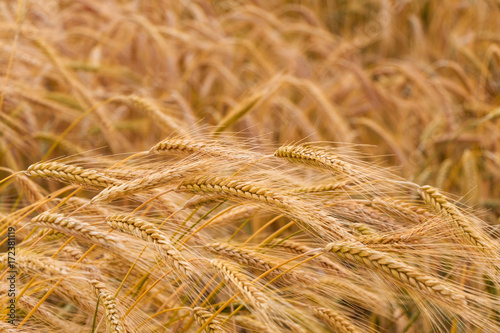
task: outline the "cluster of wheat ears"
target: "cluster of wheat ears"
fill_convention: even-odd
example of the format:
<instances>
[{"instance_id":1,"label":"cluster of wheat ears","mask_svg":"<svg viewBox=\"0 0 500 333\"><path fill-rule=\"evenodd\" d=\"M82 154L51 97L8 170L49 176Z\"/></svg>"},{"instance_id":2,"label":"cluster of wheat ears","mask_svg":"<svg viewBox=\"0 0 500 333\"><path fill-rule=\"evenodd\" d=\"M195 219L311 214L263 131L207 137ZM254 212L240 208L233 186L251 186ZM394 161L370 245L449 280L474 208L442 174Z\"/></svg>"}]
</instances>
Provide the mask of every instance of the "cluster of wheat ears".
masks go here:
<instances>
[{"instance_id":1,"label":"cluster of wheat ears","mask_svg":"<svg viewBox=\"0 0 500 333\"><path fill-rule=\"evenodd\" d=\"M0 332L237 332L347 332L351 333L500 332L500 245L496 228L500 211L500 142L498 97L500 93L500 8L495 0L471 2L450 0L270 1L168 1L21 0L0 2L0 115ZM9 305L15 302L15 323L9 322ZM14 285L8 278L16 271Z\"/></svg>"}]
</instances>

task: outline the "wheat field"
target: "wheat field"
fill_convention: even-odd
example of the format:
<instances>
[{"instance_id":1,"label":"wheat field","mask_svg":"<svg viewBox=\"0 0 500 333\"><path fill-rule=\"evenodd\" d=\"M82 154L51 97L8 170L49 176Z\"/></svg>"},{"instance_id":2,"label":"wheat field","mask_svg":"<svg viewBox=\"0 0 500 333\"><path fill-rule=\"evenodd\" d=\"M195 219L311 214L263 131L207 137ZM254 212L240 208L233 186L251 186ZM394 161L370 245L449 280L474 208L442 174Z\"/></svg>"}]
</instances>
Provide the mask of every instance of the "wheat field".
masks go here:
<instances>
[{"instance_id":1,"label":"wheat field","mask_svg":"<svg viewBox=\"0 0 500 333\"><path fill-rule=\"evenodd\" d=\"M158 0L0 0L0 332L17 332L116 332L239 333L290 332L437 333L500 332L500 119L500 3L496 0L459 1L451 0L206 0L180 1Z\"/></svg>"}]
</instances>

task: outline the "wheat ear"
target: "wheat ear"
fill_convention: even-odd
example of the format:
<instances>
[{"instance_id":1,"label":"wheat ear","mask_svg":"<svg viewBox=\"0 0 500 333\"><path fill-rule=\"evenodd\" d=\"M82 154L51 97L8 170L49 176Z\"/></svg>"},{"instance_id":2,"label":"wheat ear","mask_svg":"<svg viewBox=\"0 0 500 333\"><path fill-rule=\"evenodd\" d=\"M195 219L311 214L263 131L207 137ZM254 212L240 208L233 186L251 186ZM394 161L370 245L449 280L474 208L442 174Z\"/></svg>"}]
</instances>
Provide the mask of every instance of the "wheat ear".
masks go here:
<instances>
[{"instance_id":1,"label":"wheat ear","mask_svg":"<svg viewBox=\"0 0 500 333\"><path fill-rule=\"evenodd\" d=\"M436 224L435 222L428 222L418 226L399 233L394 233L380 234L376 233L364 236L357 239L364 244L381 244L404 243L415 242L419 240L429 234L429 233Z\"/></svg>"},{"instance_id":2,"label":"wheat ear","mask_svg":"<svg viewBox=\"0 0 500 333\"><path fill-rule=\"evenodd\" d=\"M403 218L407 221L414 223L422 223L434 217L436 217L428 211L428 210L420 206L413 205L407 202L393 198L387 197L382 198L376 197L371 200L371 205L372 207L389 214L397 218Z\"/></svg>"},{"instance_id":3,"label":"wheat ear","mask_svg":"<svg viewBox=\"0 0 500 333\"><path fill-rule=\"evenodd\" d=\"M68 271L62 262L49 258L44 257L42 258L32 256L22 255L17 255L15 265L26 271L47 276L54 277L64 276L68 274ZM0 258L0 263L5 266L9 264L7 255L2 255Z\"/></svg>"},{"instance_id":4,"label":"wheat ear","mask_svg":"<svg viewBox=\"0 0 500 333\"><path fill-rule=\"evenodd\" d=\"M459 237L463 239L469 244L470 244L484 252L491 252L491 247L490 242L477 230L473 223L466 218L457 208L457 207L449 202L446 197L439 192L436 188L427 185L422 187L418 190L423 199L433 210L446 216L455 228L453 230L457 231Z\"/></svg>"},{"instance_id":5,"label":"wheat ear","mask_svg":"<svg viewBox=\"0 0 500 333\"><path fill-rule=\"evenodd\" d=\"M115 102L122 103L128 106L133 109L142 111L146 113L157 121L160 126L165 129L172 130L176 130L179 126L176 120L162 112L160 108L154 104L154 102L145 98L135 95L130 95L128 96L116 96L111 99L111 102Z\"/></svg>"},{"instance_id":6,"label":"wheat ear","mask_svg":"<svg viewBox=\"0 0 500 333\"><path fill-rule=\"evenodd\" d=\"M202 326L206 323L208 319L212 317L213 314L205 308L201 307L196 307L192 309L192 313L197 323L201 326ZM208 333L223 333L226 331L222 329L222 326L220 322L215 318L205 327L205 331Z\"/></svg>"},{"instance_id":7,"label":"wheat ear","mask_svg":"<svg viewBox=\"0 0 500 333\"><path fill-rule=\"evenodd\" d=\"M331 243L326 246L324 250L335 254L340 257L354 262L358 262L370 269L374 269L385 273L404 285L411 286L428 294L451 302L466 309L467 307L466 297L461 293L439 279L423 274L416 269L389 255L369 248L358 242L340 242L338 243Z\"/></svg>"},{"instance_id":8,"label":"wheat ear","mask_svg":"<svg viewBox=\"0 0 500 333\"><path fill-rule=\"evenodd\" d=\"M360 332L345 315L333 310L319 307L312 307L314 313L318 318L322 320L337 333L356 333Z\"/></svg>"},{"instance_id":9,"label":"wheat ear","mask_svg":"<svg viewBox=\"0 0 500 333\"><path fill-rule=\"evenodd\" d=\"M264 310L268 309L268 304L266 303L266 299L263 293L259 291L245 275L239 272L237 268L231 263L225 260L218 259L210 260L210 264L222 275L227 282L232 284L237 287L240 292L249 300L254 307L260 310Z\"/></svg>"},{"instance_id":10,"label":"wheat ear","mask_svg":"<svg viewBox=\"0 0 500 333\"><path fill-rule=\"evenodd\" d=\"M75 218L69 217L65 217L64 215L53 213L45 212L31 219L31 224L41 226L52 229L77 238L89 241L95 244L100 244L111 247L115 246L123 249L123 245L114 237L104 232L100 231L93 226L85 222L80 221Z\"/></svg>"},{"instance_id":11,"label":"wheat ear","mask_svg":"<svg viewBox=\"0 0 500 333\"><path fill-rule=\"evenodd\" d=\"M276 239L269 245L273 248L276 247L281 248L295 254L303 254L309 252L314 249L307 246L297 242L289 240ZM347 271L341 266L324 257L323 255L312 260L312 262L316 262L322 267L333 271L340 275L347 275Z\"/></svg>"},{"instance_id":12,"label":"wheat ear","mask_svg":"<svg viewBox=\"0 0 500 333\"><path fill-rule=\"evenodd\" d=\"M203 177L184 182L177 188L180 190L186 189L196 193L197 192L217 193L229 197L237 198L265 203L282 208L284 205L284 198L269 189L257 185L253 185L249 183L217 177Z\"/></svg>"},{"instance_id":13,"label":"wheat ear","mask_svg":"<svg viewBox=\"0 0 500 333\"><path fill-rule=\"evenodd\" d=\"M183 173L173 170L168 170L162 172L154 173L150 175L129 181L124 182L118 185L108 187L92 198L91 203L107 202L117 198L144 191L155 188L185 177Z\"/></svg>"},{"instance_id":14,"label":"wheat ear","mask_svg":"<svg viewBox=\"0 0 500 333\"><path fill-rule=\"evenodd\" d=\"M303 146L291 145L286 146L282 146L275 151L274 156L286 158L293 162L300 162L344 175L353 175L355 174L350 164L339 159L338 156L328 154L316 149Z\"/></svg>"},{"instance_id":15,"label":"wheat ear","mask_svg":"<svg viewBox=\"0 0 500 333\"><path fill-rule=\"evenodd\" d=\"M208 143L182 139L168 139L158 143L150 149L150 153L159 154L172 153L190 155L188 154L201 153L205 153L209 151L207 148L210 146Z\"/></svg>"},{"instance_id":16,"label":"wheat ear","mask_svg":"<svg viewBox=\"0 0 500 333\"><path fill-rule=\"evenodd\" d=\"M95 170L87 169L73 165L69 165L57 162L39 162L30 166L25 172L29 176L39 176L44 178L48 178L80 185L92 188L107 188L105 187L116 185L117 181L104 175L105 174L100 173Z\"/></svg>"},{"instance_id":17,"label":"wheat ear","mask_svg":"<svg viewBox=\"0 0 500 333\"><path fill-rule=\"evenodd\" d=\"M206 244L205 248L216 254L221 255L238 263L243 264L264 272L270 270L278 264L260 254L250 250L233 246L229 244L215 243L210 244ZM295 272L288 272L282 276L291 280L297 280L310 282L312 278L306 274L298 274ZM270 274L272 276L276 276L285 272L282 268L274 269Z\"/></svg>"},{"instance_id":18,"label":"wheat ear","mask_svg":"<svg viewBox=\"0 0 500 333\"><path fill-rule=\"evenodd\" d=\"M106 315L107 323L107 333L116 333L125 332L120 317L120 315L117 309L115 297L107 290L102 282L94 280L90 282L94 288L96 295L104 306Z\"/></svg>"},{"instance_id":19,"label":"wheat ear","mask_svg":"<svg viewBox=\"0 0 500 333\"><path fill-rule=\"evenodd\" d=\"M116 230L134 235L135 236L150 243L157 245L161 253L163 253L167 259L173 263L174 268L183 274L191 276L194 272L189 263L184 259L176 248L172 245L167 236L162 233L156 226L148 222L130 215L120 214L114 214L106 218L106 221L110 227Z\"/></svg>"},{"instance_id":20,"label":"wheat ear","mask_svg":"<svg viewBox=\"0 0 500 333\"><path fill-rule=\"evenodd\" d=\"M296 189L293 190L292 193L313 193L333 191L337 191L341 193L344 193L349 186L352 182L353 181L341 181L337 182L329 183L324 183L316 185L300 187Z\"/></svg>"}]
</instances>

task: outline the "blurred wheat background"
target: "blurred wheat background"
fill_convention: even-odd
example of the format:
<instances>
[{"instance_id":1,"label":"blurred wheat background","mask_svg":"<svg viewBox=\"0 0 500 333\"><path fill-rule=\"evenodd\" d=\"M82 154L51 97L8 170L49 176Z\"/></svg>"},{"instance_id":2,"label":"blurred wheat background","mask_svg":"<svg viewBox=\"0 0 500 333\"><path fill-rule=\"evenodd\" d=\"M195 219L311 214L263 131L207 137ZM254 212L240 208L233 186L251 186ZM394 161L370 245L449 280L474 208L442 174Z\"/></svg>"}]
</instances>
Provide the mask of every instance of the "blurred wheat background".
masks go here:
<instances>
[{"instance_id":1,"label":"blurred wheat background","mask_svg":"<svg viewBox=\"0 0 500 333\"><path fill-rule=\"evenodd\" d=\"M500 332L500 264L498 232L500 209L500 5L499 0L309 0L197 1L81 0L1 0L0 9L0 331L4 332L323 332ZM15 324L9 323L9 228L15 228L16 262Z\"/></svg>"}]
</instances>

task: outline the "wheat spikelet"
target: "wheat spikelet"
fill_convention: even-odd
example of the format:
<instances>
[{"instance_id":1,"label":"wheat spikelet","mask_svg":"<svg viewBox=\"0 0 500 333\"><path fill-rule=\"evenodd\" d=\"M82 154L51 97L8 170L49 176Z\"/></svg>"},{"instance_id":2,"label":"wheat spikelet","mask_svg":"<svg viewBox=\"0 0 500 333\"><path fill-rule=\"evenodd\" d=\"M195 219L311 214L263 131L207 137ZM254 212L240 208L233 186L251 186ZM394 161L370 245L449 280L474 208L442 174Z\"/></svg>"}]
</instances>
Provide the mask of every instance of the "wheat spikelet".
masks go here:
<instances>
[{"instance_id":1,"label":"wheat spikelet","mask_svg":"<svg viewBox=\"0 0 500 333\"><path fill-rule=\"evenodd\" d=\"M224 260L214 259L210 260L210 264L217 269L217 270L224 278L227 282L232 284L236 286L241 293L250 301L253 306L260 310L264 310L268 309L268 305L265 297L263 293L258 290L246 276L239 272L235 266L229 262Z\"/></svg>"},{"instance_id":2,"label":"wheat spikelet","mask_svg":"<svg viewBox=\"0 0 500 333\"><path fill-rule=\"evenodd\" d=\"M125 332L121 320L120 315L117 309L115 297L108 291L104 284L96 280L89 281L94 288L96 295L104 306L106 315L107 323L107 333L116 333Z\"/></svg>"},{"instance_id":3,"label":"wheat spikelet","mask_svg":"<svg viewBox=\"0 0 500 333\"><path fill-rule=\"evenodd\" d=\"M459 237L463 239L468 243L478 248L483 252L487 252L491 251L491 244L476 228L473 223L466 218L456 207L447 200L445 196L440 193L436 188L427 185L420 188L419 192L424 201L434 210L439 213L441 213L448 217Z\"/></svg>"},{"instance_id":4,"label":"wheat spikelet","mask_svg":"<svg viewBox=\"0 0 500 333\"><path fill-rule=\"evenodd\" d=\"M467 304L465 296L439 279L426 275L397 259L392 257L387 254L369 248L357 242L340 242L338 243L330 243L325 248L325 252L330 252L354 262L358 262L370 269L374 269L380 271L393 278L405 285L411 286L420 290L426 293L448 301L467 309Z\"/></svg>"},{"instance_id":5,"label":"wheat spikelet","mask_svg":"<svg viewBox=\"0 0 500 333\"><path fill-rule=\"evenodd\" d=\"M318 307L311 307L315 315L326 323L330 327L336 332L341 333L355 333L360 332L352 323L347 317L336 311L329 309Z\"/></svg>"},{"instance_id":6,"label":"wheat spikelet","mask_svg":"<svg viewBox=\"0 0 500 333\"><path fill-rule=\"evenodd\" d=\"M130 215L120 214L114 214L106 218L106 221L110 227L116 230L134 235L136 237L158 246L169 261L173 262L174 267L183 274L188 275L192 275L194 272L190 265L173 246L166 236L153 224L138 218L136 218Z\"/></svg>"},{"instance_id":7,"label":"wheat spikelet","mask_svg":"<svg viewBox=\"0 0 500 333\"><path fill-rule=\"evenodd\" d=\"M282 146L275 151L274 156L286 158L293 162L300 162L338 173L342 175L353 175L355 174L350 164L339 159L338 156L327 154L316 149L302 146L290 145L288 146Z\"/></svg>"},{"instance_id":8,"label":"wheat spikelet","mask_svg":"<svg viewBox=\"0 0 500 333\"><path fill-rule=\"evenodd\" d=\"M95 244L100 244L111 247L115 246L123 249L123 246L116 238L101 231L89 224L71 217L65 217L64 215L53 213L45 212L31 219L31 224L46 227L50 229L58 231L65 234L73 236L80 239L89 241Z\"/></svg>"},{"instance_id":9,"label":"wheat spikelet","mask_svg":"<svg viewBox=\"0 0 500 333\"><path fill-rule=\"evenodd\" d=\"M117 184L116 180L110 178L94 170L81 168L77 166L64 164L57 162L39 162L30 166L25 172L29 176L39 176L44 178L48 178L80 185L92 188L104 188Z\"/></svg>"},{"instance_id":10,"label":"wheat spikelet","mask_svg":"<svg viewBox=\"0 0 500 333\"><path fill-rule=\"evenodd\" d=\"M192 309L192 313L197 323L201 326L202 326L206 323L208 319L212 317L212 313L206 309L202 307L196 307ZM222 333L226 332L226 331L222 329L222 325L221 324L217 319L218 318L214 318L205 328L206 333Z\"/></svg>"}]
</instances>

